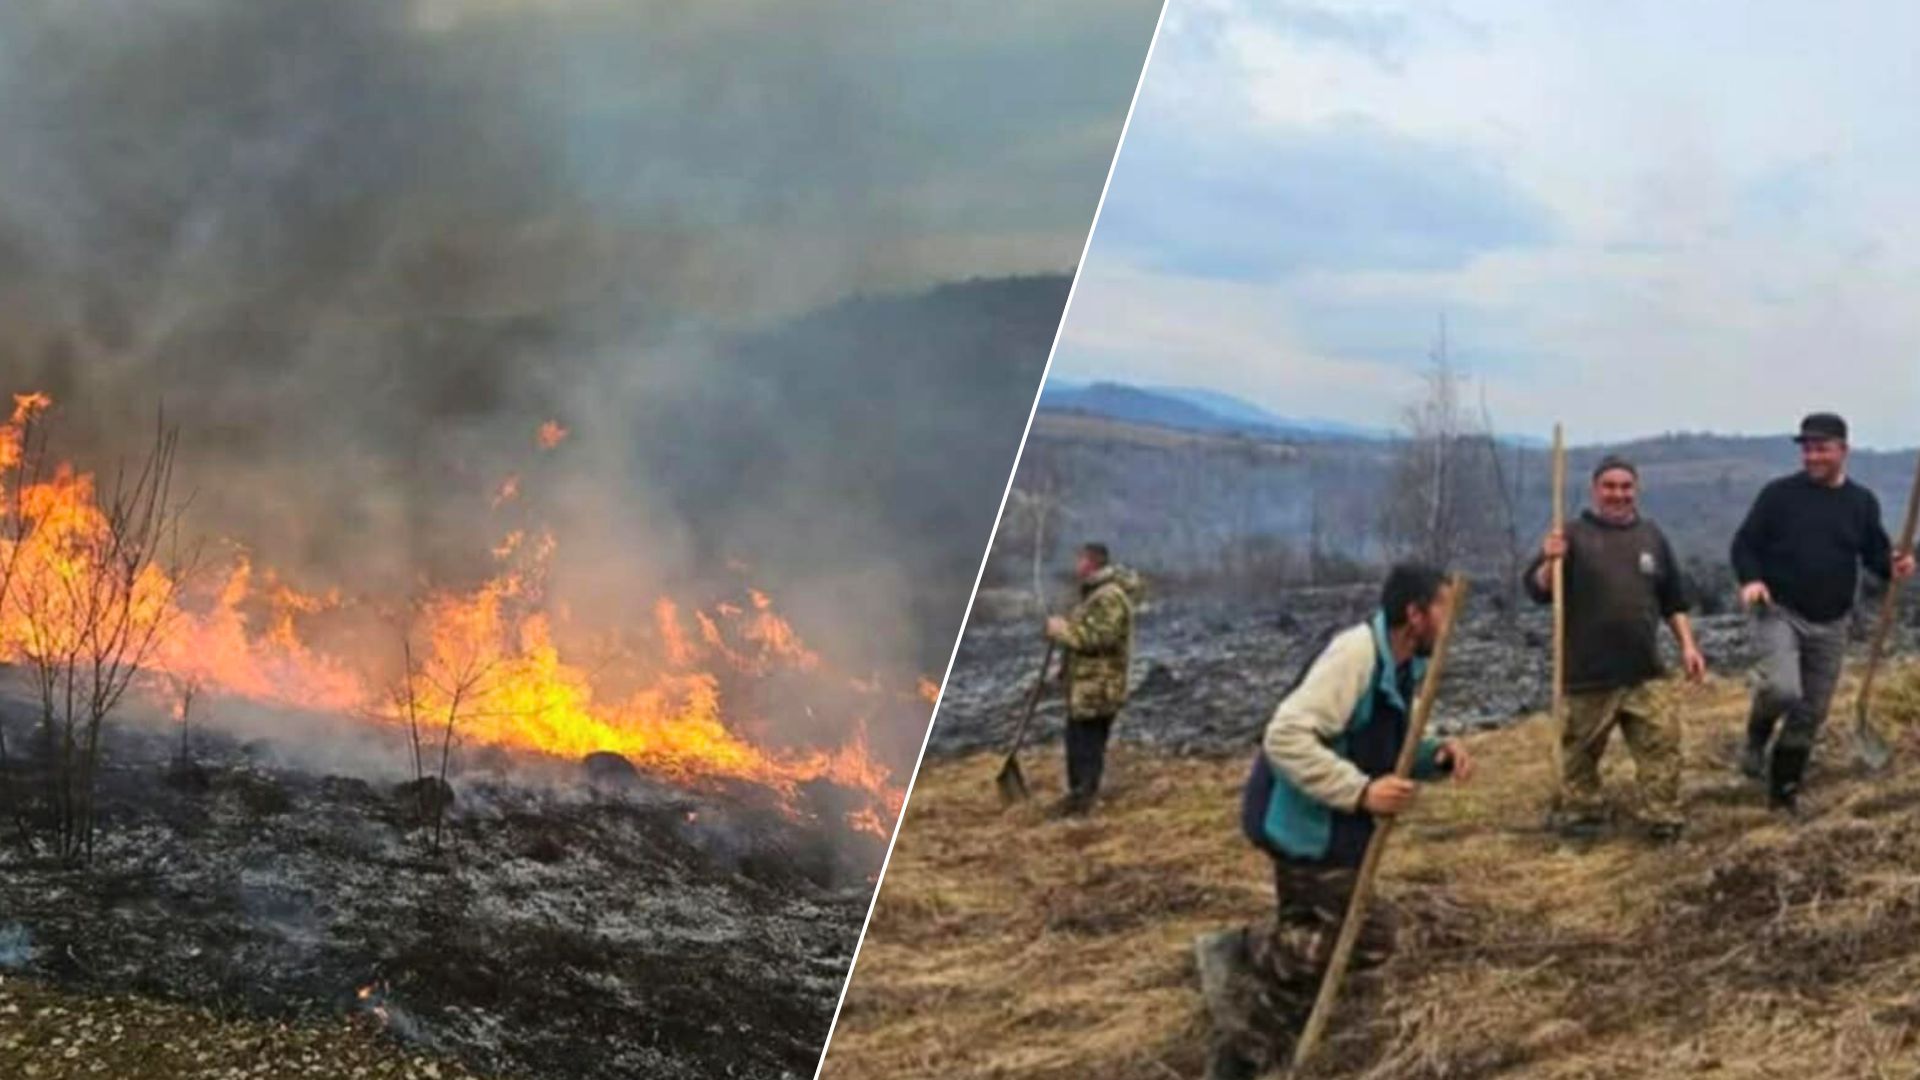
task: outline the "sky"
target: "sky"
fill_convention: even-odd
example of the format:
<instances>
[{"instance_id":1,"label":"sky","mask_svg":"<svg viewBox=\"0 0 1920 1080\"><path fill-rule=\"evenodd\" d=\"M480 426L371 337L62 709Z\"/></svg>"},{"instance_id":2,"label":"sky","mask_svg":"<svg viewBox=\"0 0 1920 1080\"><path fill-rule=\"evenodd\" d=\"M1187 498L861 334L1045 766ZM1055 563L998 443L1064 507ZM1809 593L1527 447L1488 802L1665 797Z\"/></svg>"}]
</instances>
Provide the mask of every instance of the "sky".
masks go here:
<instances>
[{"instance_id":1,"label":"sky","mask_svg":"<svg viewBox=\"0 0 1920 1080\"><path fill-rule=\"evenodd\" d=\"M1051 371L1056 378L1206 387L1236 394L1285 416L1393 426L1413 397L1444 317L1451 354L1504 430L1543 436L1558 419L1575 442L1679 431L1782 432L1813 408L1844 412L1863 446L1911 445L1920 435L1920 214L1919 66L1911 61L1920 8L1892 3L1274 3L1172 0Z\"/></svg>"},{"instance_id":2,"label":"sky","mask_svg":"<svg viewBox=\"0 0 1920 1080\"><path fill-rule=\"evenodd\" d=\"M469 197L497 212L548 214L550 231L587 216L602 236L652 237L696 285L673 299L702 313L785 316L859 293L913 291L941 282L1019 273L1071 273L1080 255L1162 0L1058 0L1011 6L991 0L912 5L870 0L331 0L21 0L0 14L0 125L11 145L34 144L0 162L0 188L25 245L72 249L98 204L61 170L85 135L46 119L75 86L116 84L75 111L90 118L114 110L138 129L117 165L140 185L163 166L192 180L158 194L219 205L182 234L188 244L231 223L234 194L298 173L339 191L404 188L420 166L395 153L338 153L346 128L364 129L363 147L393 128L441 139L463 159L414 178L413 186L447 203ZM190 97L227 125L212 138L145 146L145 132L182 127L168 109ZM423 124L380 101L417 92L437 93ZM343 70L357 34L375 57L365 80ZM118 67L122 56L152 57L149 87ZM169 152L196 159L198 171L170 167Z\"/></svg>"},{"instance_id":3,"label":"sky","mask_svg":"<svg viewBox=\"0 0 1920 1080\"><path fill-rule=\"evenodd\" d=\"M548 26L571 176L605 207L707 233L702 245L723 279L782 309L805 309L854 292L915 290L937 282L1019 273L1071 273L1080 253L1161 6L1160 0L1059 0L1019 5L983 0L924 5L878 0L702 0L414 0L421 28L459 34L530 22Z\"/></svg>"}]
</instances>

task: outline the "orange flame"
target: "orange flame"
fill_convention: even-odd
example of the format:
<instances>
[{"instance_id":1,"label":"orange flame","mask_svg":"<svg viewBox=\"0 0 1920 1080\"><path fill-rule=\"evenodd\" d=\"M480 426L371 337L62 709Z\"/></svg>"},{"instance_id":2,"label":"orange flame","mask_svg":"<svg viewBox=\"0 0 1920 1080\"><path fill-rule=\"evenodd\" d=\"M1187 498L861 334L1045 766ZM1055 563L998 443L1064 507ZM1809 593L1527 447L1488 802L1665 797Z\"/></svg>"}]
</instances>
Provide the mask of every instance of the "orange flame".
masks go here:
<instances>
[{"instance_id":1,"label":"orange flame","mask_svg":"<svg viewBox=\"0 0 1920 1080\"><path fill-rule=\"evenodd\" d=\"M519 493L520 480L518 474L509 474L497 489L492 501L492 507L496 509L517 497Z\"/></svg>"},{"instance_id":2,"label":"orange flame","mask_svg":"<svg viewBox=\"0 0 1920 1080\"><path fill-rule=\"evenodd\" d=\"M722 697L726 682L786 673L828 675L822 657L806 645L763 590L747 589L744 602L685 609L665 596L652 609L659 650L650 657L629 657L614 676L563 657L556 629L566 614L545 602L543 578L558 545L552 534L512 532L494 550L501 572L472 591L435 591L420 605L410 637L420 646L397 696L364 670L314 647L300 633L304 623L347 606L338 593L310 594L290 586L237 551L219 574L177 583L153 567L129 594L135 624L165 628L149 669L181 689L405 723L409 712L437 733L451 716L458 741L576 757L598 750L621 753L640 767L681 780L728 778L758 782L790 799L807 782L824 781L867 794L867 804L848 814L848 826L885 837L905 795L870 753L864 720L845 746L806 753L763 749L729 726ZM89 572L84 551L110 528L98 507L92 477L64 465L19 493L18 514L33 526L17 551L0 539L0 555L17 568L10 597L0 597L0 660L71 647L84 619L74 609L77 579ZM16 395L12 421L0 427L0 467L20 461L25 424L50 404L44 394ZM878 700L880 683L831 676L820 685L846 686ZM567 431L552 421L540 428L542 446L557 445Z\"/></svg>"},{"instance_id":3,"label":"orange flame","mask_svg":"<svg viewBox=\"0 0 1920 1080\"><path fill-rule=\"evenodd\" d=\"M569 436L570 431L556 421L550 420L543 423L540 427L537 434L537 442L541 449L550 450L556 447Z\"/></svg>"}]
</instances>

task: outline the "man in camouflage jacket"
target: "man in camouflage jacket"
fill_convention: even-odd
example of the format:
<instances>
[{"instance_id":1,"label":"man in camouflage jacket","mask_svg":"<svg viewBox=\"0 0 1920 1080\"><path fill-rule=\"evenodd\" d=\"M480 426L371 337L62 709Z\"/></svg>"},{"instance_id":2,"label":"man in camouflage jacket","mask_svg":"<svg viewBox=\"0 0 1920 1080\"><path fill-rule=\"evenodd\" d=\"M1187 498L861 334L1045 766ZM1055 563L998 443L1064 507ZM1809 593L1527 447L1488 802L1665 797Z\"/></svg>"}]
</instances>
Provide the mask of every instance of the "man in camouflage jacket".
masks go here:
<instances>
[{"instance_id":1,"label":"man in camouflage jacket","mask_svg":"<svg viewBox=\"0 0 1920 1080\"><path fill-rule=\"evenodd\" d=\"M1105 544L1091 543L1082 546L1077 567L1082 598L1070 616L1050 616L1044 629L1047 637L1065 650L1068 716L1065 741L1068 794L1061 807L1070 814L1090 810L1101 783L1106 746L1116 717L1128 698L1128 670L1132 651L1134 600L1140 584L1137 574L1113 564Z\"/></svg>"}]
</instances>

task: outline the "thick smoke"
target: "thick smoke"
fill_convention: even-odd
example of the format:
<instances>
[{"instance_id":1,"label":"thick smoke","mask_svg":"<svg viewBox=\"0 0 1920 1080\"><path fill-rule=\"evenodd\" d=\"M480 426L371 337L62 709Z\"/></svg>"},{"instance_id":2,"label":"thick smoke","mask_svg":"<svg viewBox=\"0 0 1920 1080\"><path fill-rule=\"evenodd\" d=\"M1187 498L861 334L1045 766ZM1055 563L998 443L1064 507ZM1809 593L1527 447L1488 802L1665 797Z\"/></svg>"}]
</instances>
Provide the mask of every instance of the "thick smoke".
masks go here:
<instances>
[{"instance_id":1,"label":"thick smoke","mask_svg":"<svg viewBox=\"0 0 1920 1080\"><path fill-rule=\"evenodd\" d=\"M801 631L858 670L932 670L944 657L1064 294L1063 280L1015 281L807 311L861 290L922 286L968 273L1068 267L1106 165L1089 131L1115 136L1154 4L1088 26L1107 66L1128 74L1098 86L1110 100L1061 106L1067 133L1035 131L1034 206L998 229L999 246L955 242L965 228L919 209L938 131L907 130L887 91L911 81L915 60L861 27L882 5L599 4L269 0L43 1L7 5L0 21L0 370L8 390L45 389L59 402L59 448L95 468L138 448L160 404L184 432L180 470L200 532L237 539L302 585L391 597L470 583L491 569L489 549L508 528L543 523L560 539L555 592L583 622L641 623L655 594L693 595L744 573L794 612ZM550 418L574 434L550 454L533 437ZM492 496L508 474L520 475L522 498L497 511ZM950 57L940 75L953 94L968 92Z\"/></svg>"}]
</instances>

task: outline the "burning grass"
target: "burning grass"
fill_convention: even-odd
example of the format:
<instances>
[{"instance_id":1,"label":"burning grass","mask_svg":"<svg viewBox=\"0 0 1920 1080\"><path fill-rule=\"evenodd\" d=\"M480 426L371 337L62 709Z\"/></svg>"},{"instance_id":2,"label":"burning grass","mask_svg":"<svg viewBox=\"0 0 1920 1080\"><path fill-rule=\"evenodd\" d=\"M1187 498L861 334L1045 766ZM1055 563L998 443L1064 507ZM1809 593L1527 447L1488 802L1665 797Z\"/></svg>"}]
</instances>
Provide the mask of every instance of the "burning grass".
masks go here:
<instances>
[{"instance_id":1,"label":"burning grass","mask_svg":"<svg viewBox=\"0 0 1920 1080\"><path fill-rule=\"evenodd\" d=\"M0 430L0 660L46 674L40 681L73 697L74 673L109 671L113 677L78 681L95 727L129 689L149 707L188 720L192 700L219 698L337 713L414 731L416 773L430 775L421 735L436 742L442 778L448 750L457 743L577 758L600 751L622 754L641 768L688 785L741 780L764 785L794 804L803 785L825 782L865 794L845 811L843 824L883 837L889 834L904 790L869 750L868 723L905 715L920 722L928 706L922 688L838 673L780 616L767 592L748 586L698 607L663 597L630 627L580 627L546 588L559 541L534 523L503 519L492 576L471 585L428 584L420 597L344 597L339 590L306 593L254 564L241 546L225 545L219 558L175 554L180 512L156 480L149 508L118 506L119 479L96 477L54 457L44 417L53 403L42 394L21 394ZM844 716L837 745L775 746L744 734L751 727L775 730L794 715L748 716L755 688L765 684L799 713ZM537 433L538 454L555 453L568 431L551 421ZM308 636L315 624L331 620L341 628L323 648ZM130 543L128 519L147 522L155 535ZM93 655L112 644L106 664Z\"/></svg>"},{"instance_id":2,"label":"burning grass","mask_svg":"<svg viewBox=\"0 0 1920 1080\"><path fill-rule=\"evenodd\" d=\"M172 555L183 505L168 497L175 432L164 427L133 496L53 457L39 421L47 399L33 394L0 429L0 965L60 985L203 1005L227 1016L318 1022L371 1017L386 1034L485 1071L579 1078L790 1075L813 1066L902 790L869 751L868 726L924 723L925 689L842 672L800 639L766 593L746 585L697 605L666 599L583 626L547 587L557 541L531 521L505 532L481 581L421 582L417 596L301 592L230 545L211 558ZM556 424L540 431L537 453L557 452L568 434ZM526 472L492 502L518 514Z\"/></svg>"},{"instance_id":3,"label":"burning grass","mask_svg":"<svg viewBox=\"0 0 1920 1080\"><path fill-rule=\"evenodd\" d=\"M1403 912L1406 938L1378 988L1348 993L1319 1072L1368 1077L1607 1077L1705 1072L1722 1076L1913 1076L1920 1053L1920 731L1920 665L1889 676L1877 714L1900 748L1894 769L1877 779L1853 774L1843 733L1831 731L1813 776L1814 820L1791 827L1765 812L1757 789L1731 772L1728 746L1744 719L1744 687L1719 680L1684 697L1690 832L1675 846L1652 846L1626 827L1609 839L1576 848L1540 830L1551 764L1548 727L1537 720L1471 739L1484 768L1474 786L1431 790L1400 833L1383 874L1383 891ZM1189 951L1194 934L1256 918L1271 901L1267 867L1239 838L1235 815L1245 762L1171 758L1120 747L1110 801L1092 821L1050 820L1044 809L1058 766L1038 766L1037 801L1003 814L993 799L994 757L972 757L923 769L824 1072L832 1080L902 1076L1155 1079L1201 1074L1206 1026ZM1617 743L1608 778L1617 791L1629 768Z\"/></svg>"}]
</instances>

